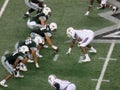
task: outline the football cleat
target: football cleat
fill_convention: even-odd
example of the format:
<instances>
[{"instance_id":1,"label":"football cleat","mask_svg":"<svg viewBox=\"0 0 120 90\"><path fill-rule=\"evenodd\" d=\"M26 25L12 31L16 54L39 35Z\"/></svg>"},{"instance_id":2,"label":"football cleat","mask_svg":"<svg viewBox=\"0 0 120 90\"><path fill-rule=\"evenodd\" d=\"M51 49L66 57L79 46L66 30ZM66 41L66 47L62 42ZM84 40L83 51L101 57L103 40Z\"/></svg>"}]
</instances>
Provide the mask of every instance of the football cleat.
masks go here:
<instances>
[{"instance_id":1,"label":"football cleat","mask_svg":"<svg viewBox=\"0 0 120 90\"><path fill-rule=\"evenodd\" d=\"M21 63L20 64L19 69L22 71L28 71L28 70L25 64Z\"/></svg>"},{"instance_id":2,"label":"football cleat","mask_svg":"<svg viewBox=\"0 0 120 90\"><path fill-rule=\"evenodd\" d=\"M32 63L35 61L28 59L27 62Z\"/></svg>"},{"instance_id":3,"label":"football cleat","mask_svg":"<svg viewBox=\"0 0 120 90\"><path fill-rule=\"evenodd\" d=\"M43 45L43 48L48 48L50 46L46 45Z\"/></svg>"},{"instance_id":4,"label":"football cleat","mask_svg":"<svg viewBox=\"0 0 120 90\"><path fill-rule=\"evenodd\" d=\"M40 58L44 57L42 56L44 55L42 55L37 52L36 51L36 55Z\"/></svg>"},{"instance_id":5,"label":"football cleat","mask_svg":"<svg viewBox=\"0 0 120 90\"><path fill-rule=\"evenodd\" d=\"M25 76L23 75L18 74L13 77L17 78L23 78Z\"/></svg>"},{"instance_id":6,"label":"football cleat","mask_svg":"<svg viewBox=\"0 0 120 90\"><path fill-rule=\"evenodd\" d=\"M91 61L90 58L88 58L80 61L84 62L90 62Z\"/></svg>"},{"instance_id":7,"label":"football cleat","mask_svg":"<svg viewBox=\"0 0 120 90\"><path fill-rule=\"evenodd\" d=\"M97 51L95 50L89 50L90 53L97 53Z\"/></svg>"},{"instance_id":8,"label":"football cleat","mask_svg":"<svg viewBox=\"0 0 120 90\"><path fill-rule=\"evenodd\" d=\"M37 63L35 64L36 68L39 68L39 64Z\"/></svg>"},{"instance_id":9,"label":"football cleat","mask_svg":"<svg viewBox=\"0 0 120 90\"><path fill-rule=\"evenodd\" d=\"M7 83L6 85L2 80L0 83L0 85L4 87L8 87Z\"/></svg>"}]
</instances>

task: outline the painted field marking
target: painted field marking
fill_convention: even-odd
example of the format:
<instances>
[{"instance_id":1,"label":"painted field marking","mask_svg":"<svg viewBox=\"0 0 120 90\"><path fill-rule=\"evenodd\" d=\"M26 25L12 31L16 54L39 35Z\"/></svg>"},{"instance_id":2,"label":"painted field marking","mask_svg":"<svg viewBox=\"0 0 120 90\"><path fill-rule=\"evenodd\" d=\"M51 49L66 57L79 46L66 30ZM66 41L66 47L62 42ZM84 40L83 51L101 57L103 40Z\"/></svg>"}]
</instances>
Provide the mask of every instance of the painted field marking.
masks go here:
<instances>
[{"instance_id":1,"label":"painted field marking","mask_svg":"<svg viewBox=\"0 0 120 90\"><path fill-rule=\"evenodd\" d=\"M115 42L112 42L109 49L106 59L104 64L100 75L98 79L97 86L96 84L95 90L99 90L104 76L106 70L109 62L110 60L110 58L112 54L115 44Z\"/></svg>"},{"instance_id":2,"label":"painted field marking","mask_svg":"<svg viewBox=\"0 0 120 90\"><path fill-rule=\"evenodd\" d=\"M5 0L5 1L0 11L0 18L1 18L8 4L9 0Z\"/></svg>"},{"instance_id":3,"label":"painted field marking","mask_svg":"<svg viewBox=\"0 0 120 90\"><path fill-rule=\"evenodd\" d=\"M97 59L104 60L107 58L100 57ZM110 58L110 60L115 61L118 59L112 58Z\"/></svg>"},{"instance_id":4,"label":"painted field marking","mask_svg":"<svg viewBox=\"0 0 120 90\"><path fill-rule=\"evenodd\" d=\"M53 58L53 61L57 61L59 57L59 54L55 54Z\"/></svg>"},{"instance_id":5,"label":"painted field marking","mask_svg":"<svg viewBox=\"0 0 120 90\"><path fill-rule=\"evenodd\" d=\"M102 80L102 82L110 82L110 80ZM98 81L98 79L90 79L93 81Z\"/></svg>"}]
</instances>

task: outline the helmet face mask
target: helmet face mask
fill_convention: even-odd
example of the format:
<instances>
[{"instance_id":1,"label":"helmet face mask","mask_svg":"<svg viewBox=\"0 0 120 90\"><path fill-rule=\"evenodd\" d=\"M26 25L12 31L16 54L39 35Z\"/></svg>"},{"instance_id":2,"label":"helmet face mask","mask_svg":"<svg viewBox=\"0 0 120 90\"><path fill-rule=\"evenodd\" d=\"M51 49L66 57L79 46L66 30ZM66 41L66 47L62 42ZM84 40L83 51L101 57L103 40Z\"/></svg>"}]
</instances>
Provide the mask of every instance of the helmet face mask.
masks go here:
<instances>
[{"instance_id":1,"label":"helmet face mask","mask_svg":"<svg viewBox=\"0 0 120 90\"><path fill-rule=\"evenodd\" d=\"M51 9L49 7L45 7L43 8L43 12L46 16L50 16L51 14Z\"/></svg>"},{"instance_id":2,"label":"helmet face mask","mask_svg":"<svg viewBox=\"0 0 120 90\"><path fill-rule=\"evenodd\" d=\"M56 76L54 74L50 74L52 75L49 75L48 80L49 84L53 85L51 84L53 84L55 79L56 79Z\"/></svg>"},{"instance_id":3,"label":"helmet face mask","mask_svg":"<svg viewBox=\"0 0 120 90\"><path fill-rule=\"evenodd\" d=\"M29 52L29 48L28 47L24 45L25 46L22 46L19 48L19 52L21 52L25 54L28 52Z\"/></svg>"},{"instance_id":4,"label":"helmet face mask","mask_svg":"<svg viewBox=\"0 0 120 90\"><path fill-rule=\"evenodd\" d=\"M57 29L57 24L55 22L51 22L53 23L50 23L49 28L50 26L51 31L53 31Z\"/></svg>"}]
</instances>

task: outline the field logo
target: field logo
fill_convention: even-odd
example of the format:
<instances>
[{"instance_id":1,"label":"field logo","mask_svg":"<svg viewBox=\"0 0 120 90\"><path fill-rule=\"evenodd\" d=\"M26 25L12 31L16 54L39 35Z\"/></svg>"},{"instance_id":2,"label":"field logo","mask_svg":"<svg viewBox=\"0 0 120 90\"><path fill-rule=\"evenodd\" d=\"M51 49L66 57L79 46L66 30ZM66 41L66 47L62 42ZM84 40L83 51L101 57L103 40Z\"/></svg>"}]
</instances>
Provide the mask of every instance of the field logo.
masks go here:
<instances>
[{"instance_id":1,"label":"field logo","mask_svg":"<svg viewBox=\"0 0 120 90\"><path fill-rule=\"evenodd\" d=\"M111 13L113 12L111 11L107 12L98 14L100 16L106 19L115 23L115 25L108 27L95 31L95 37L93 41L95 43L111 43L112 41L116 41L116 43L120 43L120 20L119 15L120 17L120 11L119 11L115 14Z\"/></svg>"}]
</instances>

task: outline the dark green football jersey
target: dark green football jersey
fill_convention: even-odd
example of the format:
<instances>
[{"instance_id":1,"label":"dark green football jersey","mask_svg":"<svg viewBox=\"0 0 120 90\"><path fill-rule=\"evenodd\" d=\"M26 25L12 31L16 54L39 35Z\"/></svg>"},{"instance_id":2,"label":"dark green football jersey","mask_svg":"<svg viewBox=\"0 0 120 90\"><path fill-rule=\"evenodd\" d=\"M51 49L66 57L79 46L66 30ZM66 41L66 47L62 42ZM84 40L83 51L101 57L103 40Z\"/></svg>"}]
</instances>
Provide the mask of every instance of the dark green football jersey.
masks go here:
<instances>
[{"instance_id":1,"label":"dark green football jersey","mask_svg":"<svg viewBox=\"0 0 120 90\"><path fill-rule=\"evenodd\" d=\"M46 27L39 29L31 31L40 35L40 36L45 37L45 33L51 33L51 29L50 28L48 24Z\"/></svg>"},{"instance_id":2,"label":"dark green football jersey","mask_svg":"<svg viewBox=\"0 0 120 90\"><path fill-rule=\"evenodd\" d=\"M30 19L30 21L34 21L38 24L41 24L40 20L38 19L41 18L45 21L49 20L48 19L48 17L43 13L39 13L41 14L38 14Z\"/></svg>"},{"instance_id":3,"label":"dark green football jersey","mask_svg":"<svg viewBox=\"0 0 120 90\"><path fill-rule=\"evenodd\" d=\"M37 0L29 0L29 2L38 3L40 2Z\"/></svg>"},{"instance_id":4,"label":"dark green football jersey","mask_svg":"<svg viewBox=\"0 0 120 90\"><path fill-rule=\"evenodd\" d=\"M20 41L18 47L25 45L29 47L30 48L34 48L35 47L36 49L37 46L35 42L30 38L29 38L24 41Z\"/></svg>"},{"instance_id":5,"label":"dark green football jersey","mask_svg":"<svg viewBox=\"0 0 120 90\"><path fill-rule=\"evenodd\" d=\"M15 52L14 50L14 52L10 54L6 54L5 57L6 55L6 60L11 64L13 65L16 59L19 59L21 61L26 57L24 53L23 55L23 53L18 51L17 49Z\"/></svg>"}]
</instances>

